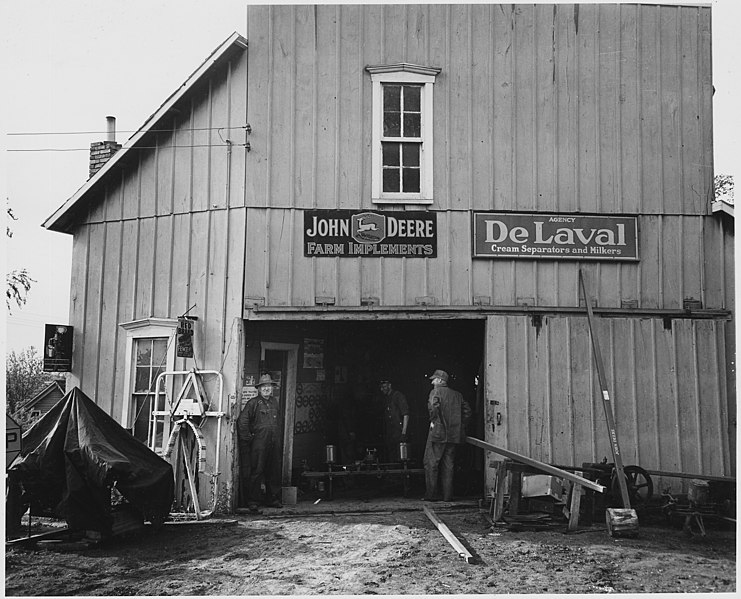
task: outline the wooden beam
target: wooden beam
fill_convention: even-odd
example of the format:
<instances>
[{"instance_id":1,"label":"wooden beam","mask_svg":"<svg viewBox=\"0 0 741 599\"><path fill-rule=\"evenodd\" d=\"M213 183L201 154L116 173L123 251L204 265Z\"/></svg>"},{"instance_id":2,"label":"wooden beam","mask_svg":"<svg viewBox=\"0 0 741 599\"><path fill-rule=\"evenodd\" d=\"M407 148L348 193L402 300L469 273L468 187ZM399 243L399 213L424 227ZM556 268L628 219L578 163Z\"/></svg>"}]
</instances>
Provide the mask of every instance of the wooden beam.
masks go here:
<instances>
[{"instance_id":1,"label":"wooden beam","mask_svg":"<svg viewBox=\"0 0 741 599\"><path fill-rule=\"evenodd\" d=\"M506 449L494 445L473 437L467 436L465 439L467 443L498 454L528 465L558 477L574 482L597 492L604 493L605 487L575 474L570 473L550 465Z\"/></svg>"},{"instance_id":2,"label":"wooden beam","mask_svg":"<svg viewBox=\"0 0 741 599\"><path fill-rule=\"evenodd\" d=\"M686 473L672 472L653 470L644 470L650 475L657 476L670 477L694 479L718 482L723 482L736 483L736 477L730 477L711 475L692 474Z\"/></svg>"},{"instance_id":3,"label":"wooden beam","mask_svg":"<svg viewBox=\"0 0 741 599\"><path fill-rule=\"evenodd\" d=\"M428 518L432 521L440 532L454 549L458 552L459 556L464 558L467 563L471 563L473 556L462 544L442 521L437 516L433 511L426 506L423 506L423 509Z\"/></svg>"}]
</instances>

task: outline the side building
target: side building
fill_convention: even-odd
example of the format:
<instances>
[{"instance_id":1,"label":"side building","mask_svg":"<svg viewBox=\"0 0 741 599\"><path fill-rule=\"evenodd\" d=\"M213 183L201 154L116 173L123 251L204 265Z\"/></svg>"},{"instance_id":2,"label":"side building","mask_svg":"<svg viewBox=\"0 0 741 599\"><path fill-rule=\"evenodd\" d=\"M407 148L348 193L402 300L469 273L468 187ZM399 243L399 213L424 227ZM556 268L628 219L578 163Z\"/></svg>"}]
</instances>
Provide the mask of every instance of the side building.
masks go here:
<instances>
[{"instance_id":1,"label":"side building","mask_svg":"<svg viewBox=\"0 0 741 599\"><path fill-rule=\"evenodd\" d=\"M247 39L235 33L223 43L118 151L44 225L74 236L70 325L75 329L72 382L143 440L147 439L158 372L201 371L213 415L202 428L205 452L199 500L228 512L239 505L236 417L263 371L280 380L284 486L296 485L301 468L322 468L327 444L337 445L344 461L354 461L379 443L382 425L373 400L379 378L390 378L409 400L411 457L420 460L427 431L428 374L442 367L475 409L470 434L541 461L568 466L612 458L579 278L582 272L594 310L625 463L651 470L730 476L735 472L735 375L733 225L713 210L711 7L646 5L435 5L248 6ZM459 454L458 493L491 491L497 457L468 446ZM178 316L193 316L193 358L176 356ZM678 490L683 480L666 477L661 486Z\"/></svg>"}]
</instances>

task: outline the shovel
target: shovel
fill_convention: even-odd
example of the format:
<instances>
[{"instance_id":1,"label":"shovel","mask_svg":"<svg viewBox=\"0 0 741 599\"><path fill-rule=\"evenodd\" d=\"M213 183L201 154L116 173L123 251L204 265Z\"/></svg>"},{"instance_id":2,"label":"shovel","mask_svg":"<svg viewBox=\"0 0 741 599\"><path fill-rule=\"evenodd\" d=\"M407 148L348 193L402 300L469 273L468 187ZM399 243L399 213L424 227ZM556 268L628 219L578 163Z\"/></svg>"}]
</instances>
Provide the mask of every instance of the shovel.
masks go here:
<instances>
[{"instance_id":1,"label":"shovel","mask_svg":"<svg viewBox=\"0 0 741 599\"><path fill-rule=\"evenodd\" d=\"M613 457L622 501L623 508L607 508L606 513L606 522L608 530L611 536L635 537L638 533L638 518L635 510L631 508L629 494L625 477L611 402L604 372L604 367L598 341L593 323L593 315L591 302L586 291L583 275L580 268L579 273L580 286L586 304L591 341L600 384Z\"/></svg>"}]
</instances>

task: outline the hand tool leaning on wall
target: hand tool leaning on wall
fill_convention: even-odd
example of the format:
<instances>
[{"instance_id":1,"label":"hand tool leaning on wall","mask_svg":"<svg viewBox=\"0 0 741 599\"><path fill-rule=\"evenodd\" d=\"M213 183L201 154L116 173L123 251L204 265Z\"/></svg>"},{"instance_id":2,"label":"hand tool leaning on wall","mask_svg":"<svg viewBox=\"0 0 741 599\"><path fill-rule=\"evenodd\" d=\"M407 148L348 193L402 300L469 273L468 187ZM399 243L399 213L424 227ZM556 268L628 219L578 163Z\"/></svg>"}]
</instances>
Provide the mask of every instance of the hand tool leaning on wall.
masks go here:
<instances>
[{"instance_id":1,"label":"hand tool leaning on wall","mask_svg":"<svg viewBox=\"0 0 741 599\"><path fill-rule=\"evenodd\" d=\"M606 511L606 523L611 536L638 536L638 518L636 512L632 509L619 446L617 433L612 406L606 380L602 358L593 320L594 319L591 302L586 290L583 274L580 268L579 273L580 288L585 301L592 346L597 369L610 441L623 507L622 509L609 507Z\"/></svg>"}]
</instances>

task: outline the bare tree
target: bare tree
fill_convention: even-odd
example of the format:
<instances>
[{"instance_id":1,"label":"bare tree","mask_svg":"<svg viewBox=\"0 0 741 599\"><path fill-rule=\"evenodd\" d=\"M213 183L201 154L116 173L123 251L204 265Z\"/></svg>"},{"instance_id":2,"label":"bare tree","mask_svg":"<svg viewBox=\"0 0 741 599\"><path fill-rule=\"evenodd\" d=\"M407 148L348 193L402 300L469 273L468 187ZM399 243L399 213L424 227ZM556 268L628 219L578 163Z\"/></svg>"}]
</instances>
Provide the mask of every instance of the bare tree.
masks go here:
<instances>
[{"instance_id":1,"label":"bare tree","mask_svg":"<svg viewBox=\"0 0 741 599\"><path fill-rule=\"evenodd\" d=\"M26 269L14 269L6 273L6 306L9 313L11 312L11 306L14 302L20 308L26 303L26 299L32 283L35 282ZM7 215L10 220L17 220L10 207L8 205L7 210ZM13 235L12 228L8 225L6 227L6 236L11 239Z\"/></svg>"}]
</instances>

